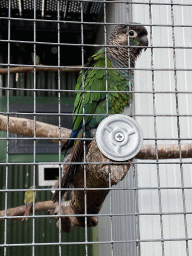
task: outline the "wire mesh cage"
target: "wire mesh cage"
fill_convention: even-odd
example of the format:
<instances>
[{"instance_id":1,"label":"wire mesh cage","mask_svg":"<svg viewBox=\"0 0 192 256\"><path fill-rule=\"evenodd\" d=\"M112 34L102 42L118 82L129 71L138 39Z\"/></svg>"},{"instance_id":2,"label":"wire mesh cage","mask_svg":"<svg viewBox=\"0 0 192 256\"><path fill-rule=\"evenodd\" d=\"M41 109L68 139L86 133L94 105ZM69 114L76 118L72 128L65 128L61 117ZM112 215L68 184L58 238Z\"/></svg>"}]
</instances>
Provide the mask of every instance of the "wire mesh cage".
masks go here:
<instances>
[{"instance_id":1,"label":"wire mesh cage","mask_svg":"<svg viewBox=\"0 0 192 256\"><path fill-rule=\"evenodd\" d=\"M192 5L190 0L151 0L113 1L101 0L95 1L41 0L1 0L0 5L0 156L1 173L0 203L0 255L8 255L121 255L144 256L142 255L188 256L192 255L191 172L191 94L190 83L192 79L191 61L192 57L192 23L191 19ZM113 114L121 114L123 105L123 114L137 121L143 132L143 146L133 159L118 162L105 157L98 149L95 138L97 127L101 120ZM63 153L62 148L67 139L75 143L71 151ZM63 180L68 170L74 175L68 177L67 186L63 186ZM114 29L118 25L122 29L120 34ZM57 194L56 200L52 200L53 193ZM76 136L71 135L72 127ZM144 31L140 37L140 30Z\"/></svg>"}]
</instances>

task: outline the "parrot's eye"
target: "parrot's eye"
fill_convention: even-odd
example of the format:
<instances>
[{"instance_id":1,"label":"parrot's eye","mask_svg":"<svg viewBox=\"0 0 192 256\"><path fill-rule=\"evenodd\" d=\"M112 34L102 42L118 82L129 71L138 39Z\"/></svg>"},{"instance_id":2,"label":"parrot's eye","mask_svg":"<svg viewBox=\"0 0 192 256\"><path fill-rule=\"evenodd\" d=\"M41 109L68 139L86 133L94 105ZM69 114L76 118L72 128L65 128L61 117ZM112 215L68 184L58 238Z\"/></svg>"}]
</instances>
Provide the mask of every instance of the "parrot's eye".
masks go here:
<instances>
[{"instance_id":1,"label":"parrot's eye","mask_svg":"<svg viewBox=\"0 0 192 256\"><path fill-rule=\"evenodd\" d=\"M133 38L137 37L137 33L133 30L130 30L129 33L129 37L132 38Z\"/></svg>"}]
</instances>

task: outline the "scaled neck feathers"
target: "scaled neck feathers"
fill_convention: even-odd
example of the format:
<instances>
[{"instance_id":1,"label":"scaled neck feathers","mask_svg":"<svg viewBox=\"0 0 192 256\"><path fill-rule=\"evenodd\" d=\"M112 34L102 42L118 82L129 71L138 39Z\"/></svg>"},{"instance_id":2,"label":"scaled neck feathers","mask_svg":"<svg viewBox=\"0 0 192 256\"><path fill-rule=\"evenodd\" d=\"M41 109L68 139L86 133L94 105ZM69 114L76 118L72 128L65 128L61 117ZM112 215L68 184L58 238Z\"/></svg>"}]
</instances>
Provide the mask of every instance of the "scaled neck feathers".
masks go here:
<instances>
[{"instance_id":1,"label":"scaled neck feathers","mask_svg":"<svg viewBox=\"0 0 192 256\"><path fill-rule=\"evenodd\" d=\"M133 68L133 66L129 65L128 64L128 57L125 57L125 55L120 55L119 51L116 53L115 51L111 51L112 49L112 47L110 51L108 51L107 55L110 60L113 67L116 68L126 68L124 69L116 69L117 72L125 78L129 80L130 80L130 76L131 78L133 74L133 70L127 69L128 68Z\"/></svg>"},{"instance_id":2,"label":"scaled neck feathers","mask_svg":"<svg viewBox=\"0 0 192 256\"><path fill-rule=\"evenodd\" d=\"M108 45L113 46L114 44L114 47L107 47L107 55L111 62L113 67L115 68L134 68L136 59L135 50L130 48L122 42L118 40L118 35L116 29L111 35L109 38L108 43ZM121 70L119 69L118 72L127 79L129 79L130 75L130 73L133 73L133 71L126 69Z\"/></svg>"}]
</instances>

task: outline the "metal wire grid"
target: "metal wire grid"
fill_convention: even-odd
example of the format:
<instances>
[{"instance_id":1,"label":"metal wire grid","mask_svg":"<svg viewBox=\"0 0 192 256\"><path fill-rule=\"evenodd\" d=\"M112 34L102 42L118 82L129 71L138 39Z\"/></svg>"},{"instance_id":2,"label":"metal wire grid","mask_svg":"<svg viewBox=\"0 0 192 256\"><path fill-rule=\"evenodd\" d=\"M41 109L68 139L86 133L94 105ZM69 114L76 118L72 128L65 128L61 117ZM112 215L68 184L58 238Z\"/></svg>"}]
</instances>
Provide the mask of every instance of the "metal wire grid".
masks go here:
<instances>
[{"instance_id":1,"label":"metal wire grid","mask_svg":"<svg viewBox=\"0 0 192 256\"><path fill-rule=\"evenodd\" d=\"M187 207L189 209L186 203L187 201L188 191L190 195L190 191L185 190L186 178L185 174L186 172L186 165L184 164L185 160L180 157L180 162L178 168L173 166L173 170L175 167L178 171L177 174L180 180L181 187L180 200L179 198L180 206L180 210L184 213L181 217L182 227L183 236L174 234L168 234L166 228L167 230L167 225L171 225L171 217L166 216L161 213L165 212L169 215L171 211L169 207L165 202L165 195L169 198L171 193L168 188L167 193L162 188L164 183L162 177L163 168L161 160L158 159L158 155L157 153L156 166L156 182L158 188L155 198L158 198L157 203L153 202L155 206L159 210L159 222L153 218L154 223L153 225L157 224L159 234L158 237L161 241L161 246L159 242L159 254L155 245L154 244L155 255L168 255L168 246L170 249L170 253L178 255L184 254L186 255L190 255L190 241L188 241L188 237L190 232L189 223L189 215L185 215ZM175 48L177 38L178 34L176 33L175 24L178 19L176 10L174 5L171 5L167 13L171 14L170 15L169 24L173 25L172 26L167 37L170 35L171 41L173 44L173 55L172 57L174 70L173 73L173 81L174 81L172 89L175 93L175 109L174 111L176 119L174 122L175 127L177 127L176 131L173 132L173 137L177 131L178 144L183 143L181 134L184 134L182 130L183 129L180 117L180 113L182 109L181 97L177 92L181 87L178 81L182 82L179 77L181 75L177 72L178 62L179 61L177 56L179 53ZM154 90L154 94L151 98L151 102L150 106L153 106L153 111L154 119L150 121L153 123L154 131L153 133L156 138L155 141L156 148L158 149L159 142L158 138L160 138L159 134L162 133L159 129L163 128L159 122L160 118L155 114L159 113L159 107L157 103L158 99L158 94L156 94L157 82L158 73L153 71L153 67L158 65L157 64L155 52L155 47L152 47L151 50L151 59L152 75L151 79L152 85L152 89ZM157 15L152 8L152 6L149 6L149 21L151 25L150 30L151 46L152 46L155 41L157 42L156 38L157 34L153 28L154 20L158 20L153 16ZM183 253L177 251L173 249L166 239L166 238L170 237L173 242L176 236L178 238L174 241L179 241L178 237L184 242L179 245L174 244L178 249L182 247ZM172 206L173 212L178 210L176 206L174 207L168 199L168 201ZM146 246L142 246L141 251L147 253ZM166 19L165 14L160 21L160 22L164 22ZM142 218L140 218L140 227L142 230ZM166 171L170 172L170 169L167 164ZM171 87L166 87L165 85L165 90L169 90ZM146 230L145 237L149 237ZM180 8L181 15L184 9ZM175 185L173 181L172 186L172 190ZM184 65L186 68L187 64L187 60ZM147 246L152 247L149 242ZM175 163L175 161L170 160L170 162ZM170 177L168 173L167 172L167 177ZM155 209L151 209L152 213ZM152 179L154 182L154 175ZM148 184L153 183L149 181ZM170 222L166 221L168 218ZM170 180L167 184L171 183ZM184 50L183 52L184 56L185 54ZM145 199L145 196L141 197ZM170 84L165 84L168 86ZM171 101L169 103L171 106ZM190 139L190 135L188 134L188 135ZM186 161L189 163L191 161ZM161 37L161 34L158 35ZM140 180L140 184L142 183ZM144 235L143 233L141 237ZM176 216L175 221L176 222Z\"/></svg>"},{"instance_id":2,"label":"metal wire grid","mask_svg":"<svg viewBox=\"0 0 192 256\"><path fill-rule=\"evenodd\" d=\"M185 4L181 2L177 3L172 1L163 3L154 3L149 0L144 2L131 2L135 6L138 4L147 6L149 9L149 23L144 25L149 28L150 43L148 51L151 51L151 68L135 68L135 70L147 71L151 71L152 91L136 91L135 94L152 94L153 100L153 114L145 114L145 117L154 117L154 137L150 138L145 138L145 141L151 141L155 143L157 157L155 162L148 162L152 165L156 166L157 176L157 186L143 187L137 185L137 166L145 166L147 161L133 161L133 167L132 174L134 174L133 183L133 187L112 187L109 182L109 213L102 212L98 214L99 218L106 217L110 217L109 238L102 241L88 241L88 236L87 217L92 216L85 211L85 227L85 238L84 242L68 242L62 241L61 232L61 221L59 227L59 241L52 243L48 242L44 243L36 243L35 238L35 221L39 218L50 218L50 216L44 215L37 215L33 209L33 214L28 217L33 219L32 238L32 243L24 244L10 244L7 242L8 228L7 229L8 220L12 218L8 216L5 217L4 234L4 244L0 244L4 249L4 255L8 255L7 248L14 246L32 246L32 255L35 255L35 247L40 246L57 245L59 248L59 255L62 255L62 245L68 245L81 244L85 245L85 255L88 255L88 244L96 244L101 246L108 243L108 255L116 255L114 248L116 244L127 244L132 243L136 245L135 255L144 255L140 247L140 243L161 243L159 255L167 255L166 246L167 242L178 241L185 241L185 251L183 255L190 255L190 245L189 243L192 239L188 234L189 230L188 226L187 215L192 214L192 211L187 211L185 191L191 189L191 186L185 186L183 171L184 166L191 164L191 160L183 161L180 150L180 159L173 161L160 161L158 158L158 141L175 141L180 146L183 141L190 140L190 137L181 137L180 126L180 117L190 117L192 114L180 114L179 111L178 95L192 93L189 91L179 91L177 84L177 71L191 71L192 69L181 68L177 68L176 53L176 49L191 49L190 46L184 47L175 45L175 27L192 27L189 25L174 25L174 6L192 6L191 4ZM154 50L159 48L166 48L173 49L173 59L174 67L166 70L167 72L174 71L175 91L168 91L164 92L155 90L155 72L164 70L160 68L154 68ZM23 192L27 189L9 189L8 185L9 175L9 167L13 165L33 165L33 185L36 186L36 166L42 162L36 161L36 142L39 138L31 138L34 142L34 148L33 161L26 163L10 163L8 150L10 137L9 134L9 124L8 122L6 142L7 140L6 162L1 164L6 166L6 178L5 189L0 190L5 193L5 208L6 216L8 207L7 203L8 192ZM134 216L136 224L136 235L134 239L126 240L117 240L114 235L114 218L122 216ZM117 191L134 191L134 211L131 213L114 213L112 200ZM166 238L164 235L164 221L163 217L168 215L172 216L177 215L184 215L184 236L177 238ZM159 216L160 220L160 228L161 238L142 239L140 236L141 231L140 222L140 216ZM167 189L172 190L182 190L182 199L183 205L181 210L176 212L175 211L163 212L162 201L162 191ZM158 196L159 208L159 212L140 212L139 206L137 201L140 193L146 190L157 190ZM161 165L179 165L181 178L181 186L161 186ZM177 137L167 138L158 137L157 126L157 117L172 117L174 116L177 118ZM11 1L9 1L8 30L8 40L1 40L8 43L8 63L1 66L8 66L8 76L7 87L0 88L7 92L7 113L8 118L13 113L9 111L10 91L15 90L24 91L28 89L10 87L10 68L19 65L10 63L10 44L17 41L11 40L11 31L10 26L12 18L11 15ZM158 114L156 110L156 95L161 93L174 94L176 99L176 114ZM58 93L58 110L59 125L61 128L61 117L66 114L61 112L60 102L61 100L61 93L66 91L61 88L60 58L63 58L60 54L60 48L62 44L60 41L60 26L61 22L59 13L60 5L58 0L57 5L58 14L56 20L50 22L57 22L58 34L58 42L53 44L58 47L58 89L50 90ZM153 46L153 27L168 27L172 27L172 36L173 46ZM165 5L170 6L171 14L171 24L153 24L153 18L152 5ZM83 11L82 4L87 1L81 1L81 44L72 44L75 46L81 46L82 56L82 69L84 70L84 32L84 26L90 22L83 22ZM34 122L36 122L36 116L42 115L36 112L36 104L37 93L45 90L36 88L37 80L36 69L37 65L34 62L34 87L29 90L33 93L34 101ZM98 22L99 26L104 24L104 44L106 47L107 37L107 33L106 29L108 24L114 25L116 22L111 23L107 22L107 5L108 1L104 1L103 12L104 10L104 17L103 22ZM36 60L36 46L39 42L36 41L36 22L37 22L35 9L36 5L36 1L34 1L34 40L29 42L34 45L34 60ZM84 147L84 160L85 202L85 210L86 208L86 173L85 145ZM60 165L60 170L59 181L61 181L61 175L62 155L59 151L59 161L55 163ZM142 116L142 114L132 113L132 116L137 117ZM92 44L93 47L100 46L100 44ZM110 160L107 164L113 164ZM149 256L153 254L148 251ZM39 188L35 191L42 191ZM47 44L45 41L40 43ZM43 191L51 190L48 188ZM120 4L125 2L116 2ZM130 4L130 1L126 3ZM61 147L61 143L58 145ZM52 162L49 164L55 164Z\"/></svg>"}]
</instances>

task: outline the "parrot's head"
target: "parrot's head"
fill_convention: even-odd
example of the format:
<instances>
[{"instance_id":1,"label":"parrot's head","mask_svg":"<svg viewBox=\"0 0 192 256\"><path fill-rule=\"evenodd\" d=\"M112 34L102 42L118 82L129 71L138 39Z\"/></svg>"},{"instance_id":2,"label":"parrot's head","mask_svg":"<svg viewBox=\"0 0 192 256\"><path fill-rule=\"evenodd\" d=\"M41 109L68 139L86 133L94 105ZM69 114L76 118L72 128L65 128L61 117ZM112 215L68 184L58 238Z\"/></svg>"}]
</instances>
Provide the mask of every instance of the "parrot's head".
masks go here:
<instances>
[{"instance_id":1,"label":"parrot's head","mask_svg":"<svg viewBox=\"0 0 192 256\"><path fill-rule=\"evenodd\" d=\"M121 66L128 67L133 67L135 66L135 62L137 58L144 48L145 50L148 45L147 31L145 27L137 23L131 23L133 24L125 25L117 25L114 30L110 36L108 41L108 45L110 45L108 48L109 55L113 57L122 64L121 65ZM115 45L115 47L111 46Z\"/></svg>"}]
</instances>

